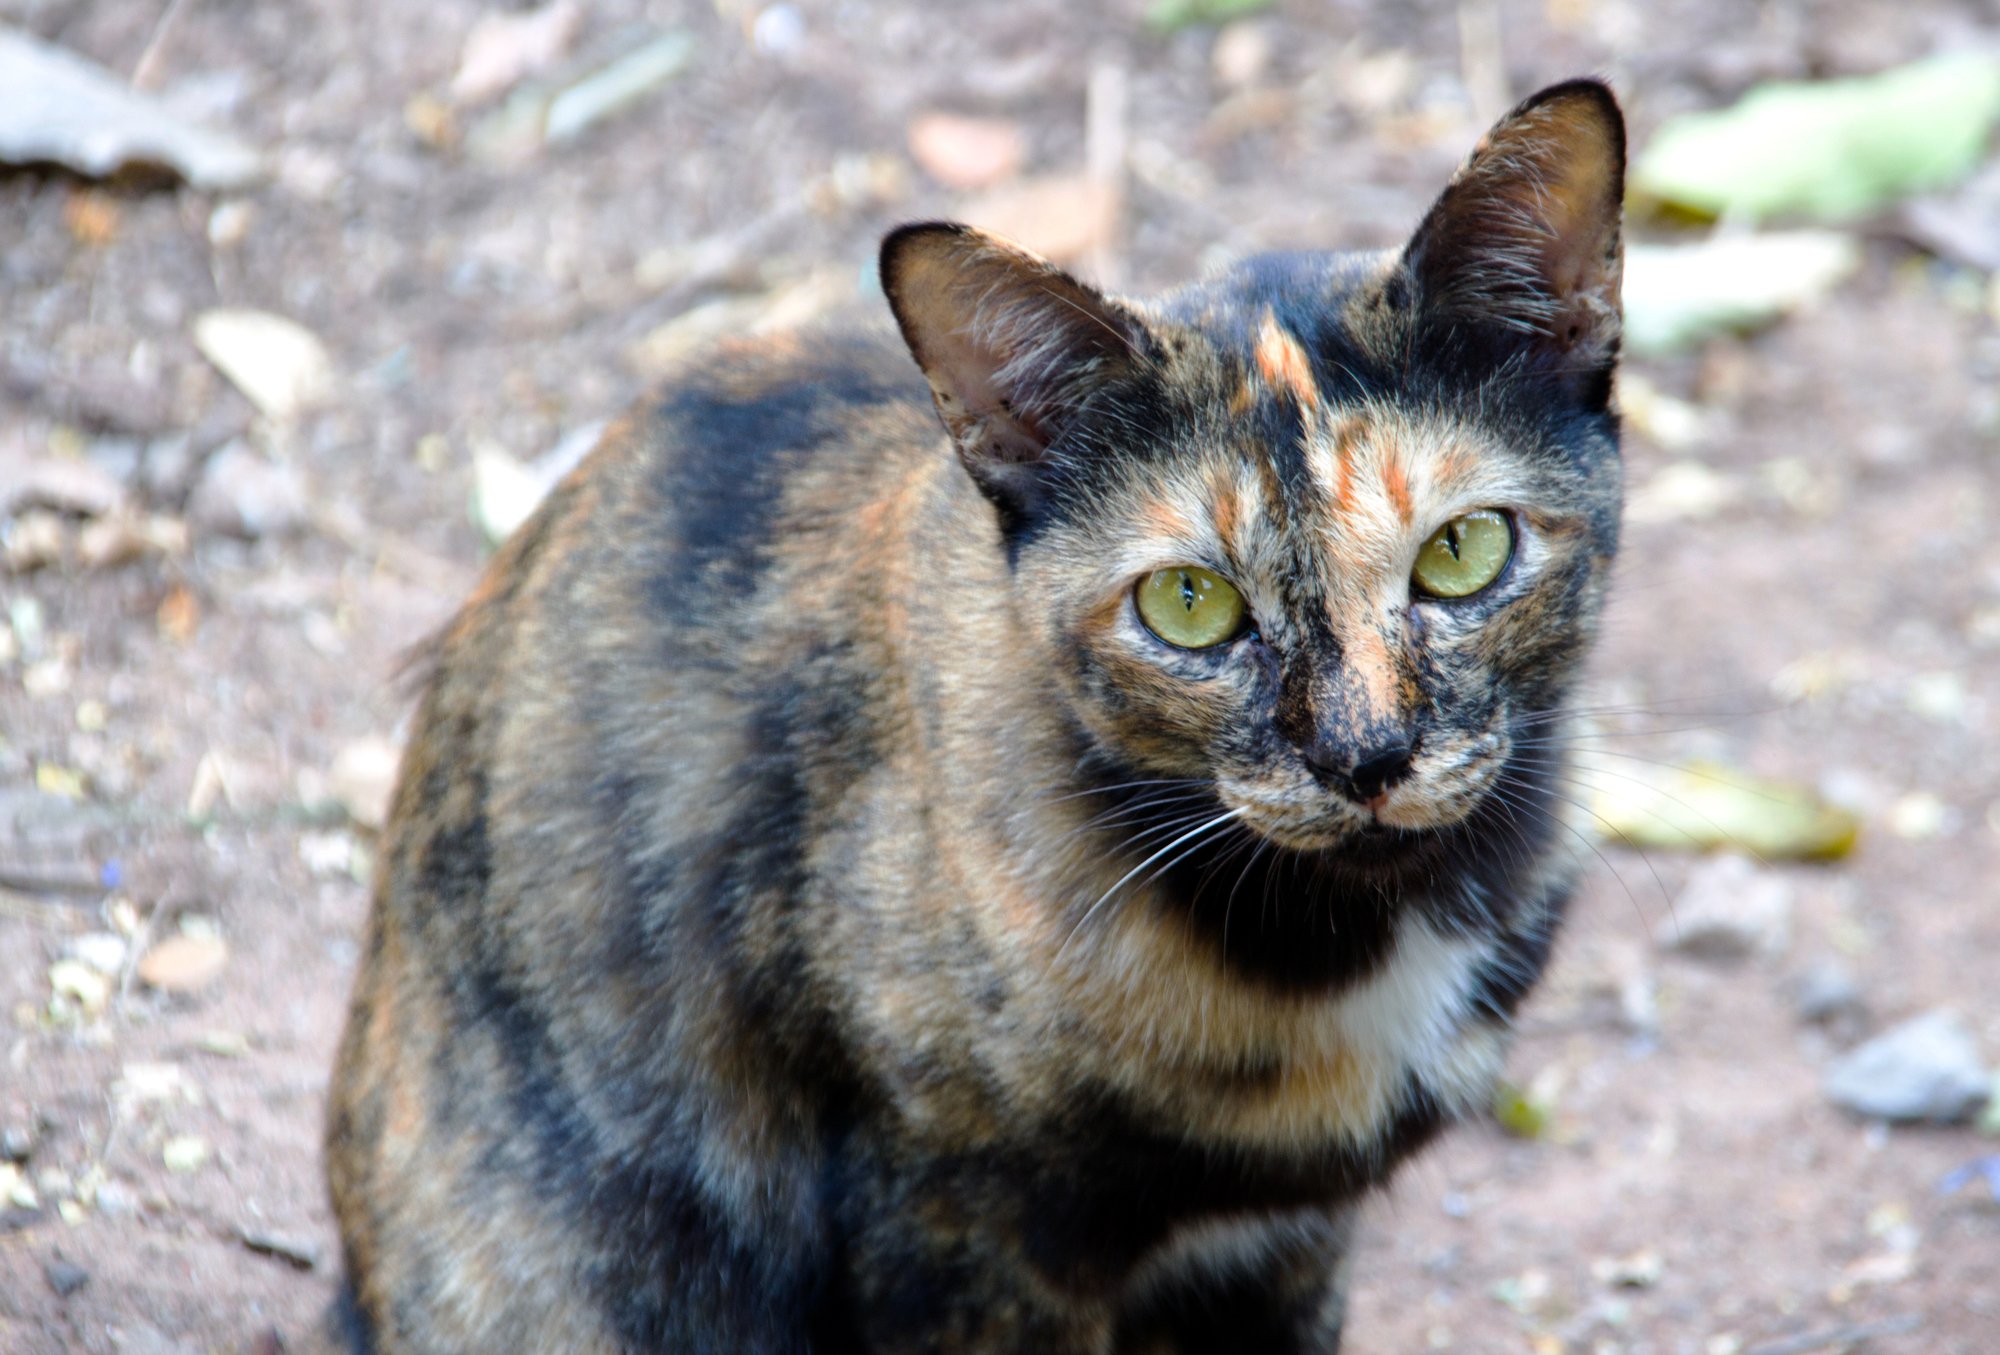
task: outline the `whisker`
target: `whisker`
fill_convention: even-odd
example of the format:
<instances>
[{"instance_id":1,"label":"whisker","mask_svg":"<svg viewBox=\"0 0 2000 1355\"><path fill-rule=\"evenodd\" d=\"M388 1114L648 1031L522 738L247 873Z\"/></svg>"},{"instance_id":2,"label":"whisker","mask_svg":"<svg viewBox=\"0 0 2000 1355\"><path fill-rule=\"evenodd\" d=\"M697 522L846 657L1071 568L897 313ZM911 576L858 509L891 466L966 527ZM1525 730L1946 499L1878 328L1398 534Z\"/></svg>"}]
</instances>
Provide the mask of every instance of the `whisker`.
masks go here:
<instances>
[{"instance_id":1,"label":"whisker","mask_svg":"<svg viewBox=\"0 0 2000 1355\"><path fill-rule=\"evenodd\" d=\"M1136 865L1116 882L1085 910L1056 953L1059 961L1075 937L1101 907L1129 882L1165 855L1193 839L1240 816L1244 811L1240 807L1231 809L1206 820L1187 832L1175 838Z\"/></svg>"}]
</instances>

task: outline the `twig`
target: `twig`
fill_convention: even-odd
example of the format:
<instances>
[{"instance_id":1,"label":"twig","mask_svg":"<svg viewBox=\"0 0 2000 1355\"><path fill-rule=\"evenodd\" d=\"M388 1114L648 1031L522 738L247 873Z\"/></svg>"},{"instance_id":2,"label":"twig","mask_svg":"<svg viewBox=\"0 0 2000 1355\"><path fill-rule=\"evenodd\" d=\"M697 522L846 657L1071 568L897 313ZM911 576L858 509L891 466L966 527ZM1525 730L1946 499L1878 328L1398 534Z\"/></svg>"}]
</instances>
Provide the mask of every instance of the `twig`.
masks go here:
<instances>
[{"instance_id":1,"label":"twig","mask_svg":"<svg viewBox=\"0 0 2000 1355\"><path fill-rule=\"evenodd\" d=\"M16 866L0 863L0 888L26 894L50 894L91 895L105 892L98 873L86 867L51 866L47 867Z\"/></svg>"},{"instance_id":2,"label":"twig","mask_svg":"<svg viewBox=\"0 0 2000 1355\"><path fill-rule=\"evenodd\" d=\"M1753 1347L1744 1355L1804 1355L1809 1352L1849 1345L1876 1337L1905 1334L1916 1330L1922 1326L1922 1314L1911 1313L1871 1323L1845 1326L1814 1333L1808 1333Z\"/></svg>"},{"instance_id":3,"label":"twig","mask_svg":"<svg viewBox=\"0 0 2000 1355\"><path fill-rule=\"evenodd\" d=\"M148 87L165 47L166 43L188 0L169 0L168 5L155 25L153 32L135 65L129 82L132 88L142 90Z\"/></svg>"}]
</instances>

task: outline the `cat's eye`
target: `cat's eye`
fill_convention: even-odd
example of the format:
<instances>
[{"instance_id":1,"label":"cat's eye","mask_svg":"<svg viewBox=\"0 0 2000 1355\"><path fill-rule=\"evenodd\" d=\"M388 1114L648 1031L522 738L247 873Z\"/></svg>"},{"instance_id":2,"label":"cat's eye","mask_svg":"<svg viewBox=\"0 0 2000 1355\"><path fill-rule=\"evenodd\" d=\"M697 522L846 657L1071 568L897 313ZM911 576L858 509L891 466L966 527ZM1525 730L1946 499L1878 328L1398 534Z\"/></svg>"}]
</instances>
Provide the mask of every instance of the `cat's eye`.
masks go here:
<instances>
[{"instance_id":1,"label":"cat's eye","mask_svg":"<svg viewBox=\"0 0 2000 1355\"><path fill-rule=\"evenodd\" d=\"M1512 525L1505 515L1495 510L1478 510L1449 521L1422 544L1413 571L1413 581L1423 593L1440 598L1459 598L1473 595L1493 583L1508 563L1514 544Z\"/></svg>"},{"instance_id":2,"label":"cat's eye","mask_svg":"<svg viewBox=\"0 0 2000 1355\"><path fill-rule=\"evenodd\" d=\"M1154 571L1138 583L1135 603L1146 626L1161 639L1180 648L1205 649L1227 641L1242 632L1247 614L1246 604L1234 585L1212 572L1195 566L1175 566Z\"/></svg>"}]
</instances>

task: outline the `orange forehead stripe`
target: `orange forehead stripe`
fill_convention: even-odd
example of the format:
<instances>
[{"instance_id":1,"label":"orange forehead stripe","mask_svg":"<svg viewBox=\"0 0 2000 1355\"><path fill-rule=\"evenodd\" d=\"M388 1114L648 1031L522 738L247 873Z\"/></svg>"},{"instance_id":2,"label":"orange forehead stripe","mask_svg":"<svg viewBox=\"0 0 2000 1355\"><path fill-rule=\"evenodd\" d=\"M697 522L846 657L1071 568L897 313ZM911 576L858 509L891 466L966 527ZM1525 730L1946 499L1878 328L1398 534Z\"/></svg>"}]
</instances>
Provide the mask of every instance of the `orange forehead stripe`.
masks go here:
<instances>
[{"instance_id":1,"label":"orange forehead stripe","mask_svg":"<svg viewBox=\"0 0 2000 1355\"><path fill-rule=\"evenodd\" d=\"M1259 371L1268 385L1291 396L1302 409L1315 409L1319 403L1319 393L1312 377L1309 360L1299 341L1279 325L1273 311L1267 307L1264 314L1255 351Z\"/></svg>"},{"instance_id":2,"label":"orange forehead stripe","mask_svg":"<svg viewBox=\"0 0 2000 1355\"><path fill-rule=\"evenodd\" d=\"M1384 460L1381 477L1385 491L1401 520L1407 525L1413 520L1413 506L1408 478L1400 463L1391 456Z\"/></svg>"}]
</instances>

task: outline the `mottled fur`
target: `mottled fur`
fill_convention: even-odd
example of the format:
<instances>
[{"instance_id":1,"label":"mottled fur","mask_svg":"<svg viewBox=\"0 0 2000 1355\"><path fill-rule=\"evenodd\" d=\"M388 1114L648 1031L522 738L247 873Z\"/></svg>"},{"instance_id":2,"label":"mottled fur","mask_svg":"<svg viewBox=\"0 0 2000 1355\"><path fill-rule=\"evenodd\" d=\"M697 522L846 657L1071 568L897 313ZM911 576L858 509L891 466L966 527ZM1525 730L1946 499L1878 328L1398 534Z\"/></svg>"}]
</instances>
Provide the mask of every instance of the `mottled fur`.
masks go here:
<instances>
[{"instance_id":1,"label":"mottled fur","mask_svg":"<svg viewBox=\"0 0 2000 1355\"><path fill-rule=\"evenodd\" d=\"M1619 472L1612 412L1622 128L1608 92L1585 81L1543 92L1497 127L1400 255L1260 257L1156 302L1113 301L1006 244L959 227L906 227L884 246L884 284L937 409L900 346L874 337L727 348L621 424L505 547L439 646L384 841L375 908L332 1095L328 1155L359 1350L403 1352L1332 1352L1355 1202L1444 1125L1487 1100L1511 1014L1544 963L1568 886L1546 745L1590 636L1616 539ZM1137 620L1133 581L1177 562L1213 568L1243 591L1255 630L1213 650L1173 650ZM1416 548L1446 520L1480 507L1512 513L1520 545L1491 589L1452 603L1411 596ZM1363 786L1358 764L1384 745L1413 750L1393 781Z\"/></svg>"}]
</instances>

